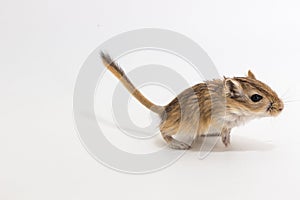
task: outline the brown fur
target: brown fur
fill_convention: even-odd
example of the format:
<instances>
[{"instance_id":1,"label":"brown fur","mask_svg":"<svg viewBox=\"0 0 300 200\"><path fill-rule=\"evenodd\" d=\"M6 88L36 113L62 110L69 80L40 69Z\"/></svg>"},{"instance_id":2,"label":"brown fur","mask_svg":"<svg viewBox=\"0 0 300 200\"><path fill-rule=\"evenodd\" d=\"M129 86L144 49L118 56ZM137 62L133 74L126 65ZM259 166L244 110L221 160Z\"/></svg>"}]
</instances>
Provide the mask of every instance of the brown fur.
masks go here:
<instances>
[{"instance_id":1,"label":"brown fur","mask_svg":"<svg viewBox=\"0 0 300 200\"><path fill-rule=\"evenodd\" d=\"M198 136L209 134L221 134L223 143L227 146L230 142L230 135L231 129L252 119L261 117L274 116L278 115L283 109L284 105L275 92L268 86L255 78L254 74L250 70L247 77L224 78L224 80L218 79L197 84L185 90L181 93L173 100L165 106L159 106L154 104L143 96L133 85L129 80L122 69L114 62L113 62L109 56L102 53L101 55L105 65L142 104L151 110L159 114L161 118L160 129L162 135L165 140L169 144L171 148L180 149L186 149L190 148L190 142L180 141L176 140L173 136L182 133L189 136L193 139ZM253 102L250 97L254 94L259 94L264 98L258 102Z\"/></svg>"}]
</instances>

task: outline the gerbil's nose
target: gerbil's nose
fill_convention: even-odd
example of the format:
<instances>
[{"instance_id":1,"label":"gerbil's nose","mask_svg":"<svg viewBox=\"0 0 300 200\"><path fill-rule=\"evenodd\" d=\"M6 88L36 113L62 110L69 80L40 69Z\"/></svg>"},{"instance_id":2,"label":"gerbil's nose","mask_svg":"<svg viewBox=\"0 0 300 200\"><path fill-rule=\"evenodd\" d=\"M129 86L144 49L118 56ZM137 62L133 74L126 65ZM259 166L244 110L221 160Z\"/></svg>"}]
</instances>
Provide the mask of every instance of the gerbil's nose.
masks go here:
<instances>
[{"instance_id":1,"label":"gerbil's nose","mask_svg":"<svg viewBox=\"0 0 300 200\"><path fill-rule=\"evenodd\" d=\"M278 111L279 110L280 112L284 109L284 105L282 101L279 103Z\"/></svg>"}]
</instances>

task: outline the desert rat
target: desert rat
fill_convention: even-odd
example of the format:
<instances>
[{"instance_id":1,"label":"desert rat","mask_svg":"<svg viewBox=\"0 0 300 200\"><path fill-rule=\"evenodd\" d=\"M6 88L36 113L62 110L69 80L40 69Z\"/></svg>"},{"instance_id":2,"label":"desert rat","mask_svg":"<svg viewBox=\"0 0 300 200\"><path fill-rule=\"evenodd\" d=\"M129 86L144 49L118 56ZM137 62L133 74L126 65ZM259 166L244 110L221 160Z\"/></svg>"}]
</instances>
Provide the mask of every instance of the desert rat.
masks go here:
<instances>
[{"instance_id":1,"label":"desert rat","mask_svg":"<svg viewBox=\"0 0 300 200\"><path fill-rule=\"evenodd\" d=\"M284 106L283 102L273 90L266 84L256 79L253 73L249 69L247 77L237 77L212 80L197 84L183 91L167 105L163 106L156 105L150 101L144 96L135 87L130 81L124 72L111 58L108 54L101 52L102 60L107 69L113 73L122 83L133 96L143 105L160 116L161 122L159 126L161 135L171 148L184 150L190 148L190 144L178 140L173 137L178 133L191 134L195 136L200 136L217 132L221 135L223 143L227 146L230 142L230 135L231 129L244 123L252 119L271 116L276 116L283 110Z\"/></svg>"}]
</instances>

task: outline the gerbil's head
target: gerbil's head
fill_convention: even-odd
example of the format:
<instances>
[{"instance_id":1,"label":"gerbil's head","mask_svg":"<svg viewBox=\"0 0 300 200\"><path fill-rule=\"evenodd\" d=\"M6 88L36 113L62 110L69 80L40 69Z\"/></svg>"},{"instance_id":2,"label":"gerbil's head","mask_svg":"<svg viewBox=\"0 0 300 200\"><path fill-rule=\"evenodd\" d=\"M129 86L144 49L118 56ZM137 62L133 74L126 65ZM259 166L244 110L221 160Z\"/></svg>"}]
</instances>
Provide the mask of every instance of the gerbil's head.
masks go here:
<instances>
[{"instance_id":1,"label":"gerbil's head","mask_svg":"<svg viewBox=\"0 0 300 200\"><path fill-rule=\"evenodd\" d=\"M224 86L227 103L227 111L233 114L242 115L252 115L255 117L259 117L276 116L283 110L284 106L283 102L273 90L267 85L260 81L256 79L253 73L249 69L247 77L224 78Z\"/></svg>"}]
</instances>

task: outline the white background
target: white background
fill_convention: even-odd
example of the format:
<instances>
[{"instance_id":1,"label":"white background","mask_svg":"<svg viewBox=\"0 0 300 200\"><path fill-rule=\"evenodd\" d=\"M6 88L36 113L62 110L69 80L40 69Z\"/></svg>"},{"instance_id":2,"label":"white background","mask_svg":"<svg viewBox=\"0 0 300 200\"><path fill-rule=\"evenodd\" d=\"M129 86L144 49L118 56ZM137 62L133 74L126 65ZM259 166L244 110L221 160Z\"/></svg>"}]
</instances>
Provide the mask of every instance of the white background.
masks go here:
<instances>
[{"instance_id":1,"label":"white background","mask_svg":"<svg viewBox=\"0 0 300 200\"><path fill-rule=\"evenodd\" d=\"M202 46L213 60L220 74L228 76L237 75L244 75L249 68L261 79L266 82L281 95L285 94L285 101L300 99L299 81L300 53L300 2L290 0L254 0L248 1L234 0L186 1L156 0L147 1L133 0L120 1L112 0L66 0L62 1L54 0L48 2L35 0L24 1L0 0L0 92L1 96L0 115L0 200L71 199L219 199L299 199L300 163L300 133L298 127L299 101L288 103L283 113L278 118L257 120L234 130L232 137L232 146L226 149L219 143L209 157L203 160L197 159L197 151L187 152L184 157L170 167L156 173L144 175L135 175L123 174L104 167L91 157L83 147L77 135L73 121L72 98L76 77L82 64L92 50L110 37L129 30L150 27L169 29L184 34ZM149 97L156 95L150 91Z\"/></svg>"}]
</instances>

